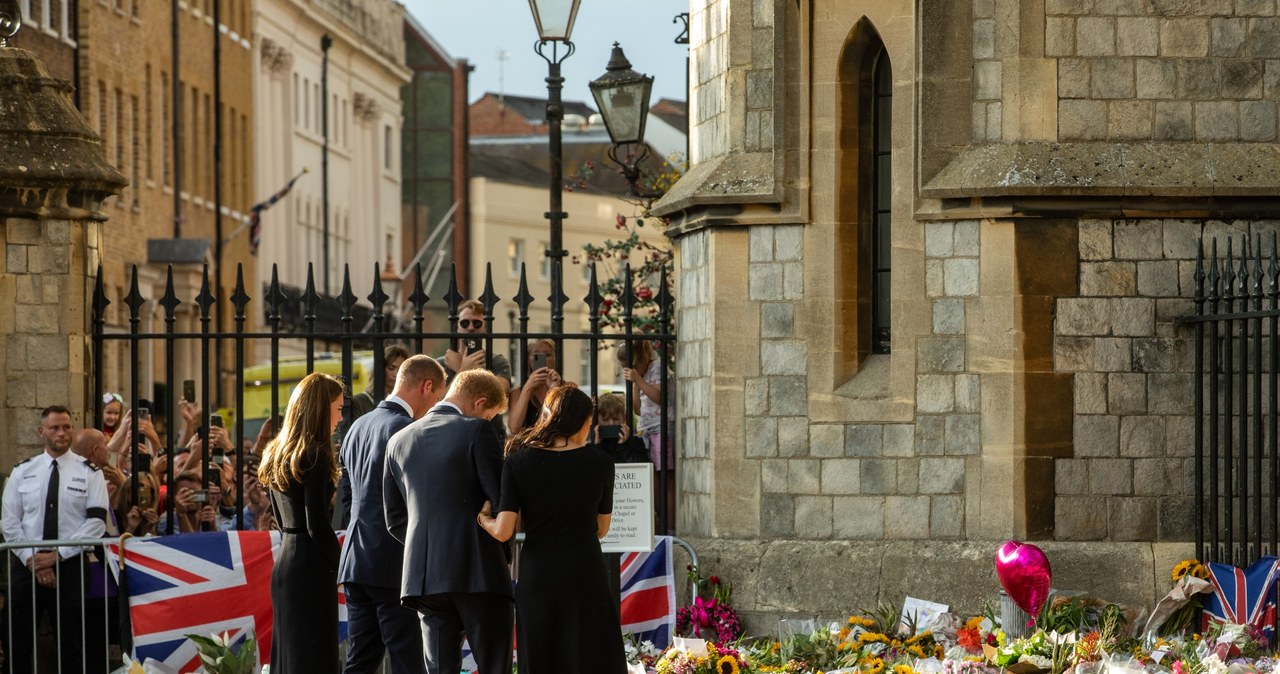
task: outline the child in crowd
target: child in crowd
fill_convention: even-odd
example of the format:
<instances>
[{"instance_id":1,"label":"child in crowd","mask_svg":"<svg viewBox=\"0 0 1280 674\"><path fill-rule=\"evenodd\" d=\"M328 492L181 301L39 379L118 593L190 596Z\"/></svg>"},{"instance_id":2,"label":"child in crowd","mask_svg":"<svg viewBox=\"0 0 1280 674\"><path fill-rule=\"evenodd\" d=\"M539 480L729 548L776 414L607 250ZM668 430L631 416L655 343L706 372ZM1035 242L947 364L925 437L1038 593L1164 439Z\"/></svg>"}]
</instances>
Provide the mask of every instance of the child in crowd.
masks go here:
<instances>
[{"instance_id":1,"label":"child in crowd","mask_svg":"<svg viewBox=\"0 0 1280 674\"><path fill-rule=\"evenodd\" d=\"M650 461L649 454L643 441L632 433L626 418L625 401L621 395L614 393L603 393L598 397L597 408L597 424L592 433L592 445L600 449L610 456L615 463L645 463Z\"/></svg>"}]
</instances>

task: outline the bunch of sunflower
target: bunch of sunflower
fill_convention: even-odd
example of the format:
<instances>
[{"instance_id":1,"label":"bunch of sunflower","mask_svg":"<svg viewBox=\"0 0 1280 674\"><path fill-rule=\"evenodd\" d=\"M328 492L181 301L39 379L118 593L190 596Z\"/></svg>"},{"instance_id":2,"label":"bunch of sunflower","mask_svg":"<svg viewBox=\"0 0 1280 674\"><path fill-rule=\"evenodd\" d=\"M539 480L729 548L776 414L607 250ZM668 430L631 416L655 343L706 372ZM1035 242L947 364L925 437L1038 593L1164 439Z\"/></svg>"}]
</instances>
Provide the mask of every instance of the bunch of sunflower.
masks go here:
<instances>
[{"instance_id":1,"label":"bunch of sunflower","mask_svg":"<svg viewBox=\"0 0 1280 674\"><path fill-rule=\"evenodd\" d=\"M1185 559L1176 564L1172 570L1171 575L1171 581L1176 583L1186 576L1190 576L1204 580L1209 580L1209 572L1207 567L1198 560L1194 559Z\"/></svg>"}]
</instances>

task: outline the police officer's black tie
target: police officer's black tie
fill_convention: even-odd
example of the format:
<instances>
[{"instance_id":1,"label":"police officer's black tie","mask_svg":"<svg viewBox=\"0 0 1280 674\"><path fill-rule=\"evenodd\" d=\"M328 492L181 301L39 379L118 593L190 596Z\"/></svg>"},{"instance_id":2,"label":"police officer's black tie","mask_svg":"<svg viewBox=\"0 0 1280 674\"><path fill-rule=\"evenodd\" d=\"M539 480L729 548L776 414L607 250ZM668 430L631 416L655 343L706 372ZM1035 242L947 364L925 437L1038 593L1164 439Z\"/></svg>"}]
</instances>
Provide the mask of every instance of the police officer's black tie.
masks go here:
<instances>
[{"instance_id":1,"label":"police officer's black tie","mask_svg":"<svg viewBox=\"0 0 1280 674\"><path fill-rule=\"evenodd\" d=\"M53 461L47 491L42 536L44 540L54 540L58 539L59 472L57 460Z\"/></svg>"}]
</instances>

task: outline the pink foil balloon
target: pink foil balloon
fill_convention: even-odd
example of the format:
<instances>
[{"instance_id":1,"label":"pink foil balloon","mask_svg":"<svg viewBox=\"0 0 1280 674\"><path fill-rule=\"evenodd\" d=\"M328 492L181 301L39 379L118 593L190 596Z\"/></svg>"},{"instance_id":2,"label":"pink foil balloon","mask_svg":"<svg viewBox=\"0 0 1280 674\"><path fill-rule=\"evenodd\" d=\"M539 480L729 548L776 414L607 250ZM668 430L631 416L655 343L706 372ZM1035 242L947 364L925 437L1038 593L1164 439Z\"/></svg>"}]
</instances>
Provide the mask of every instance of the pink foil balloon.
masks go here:
<instances>
[{"instance_id":1,"label":"pink foil balloon","mask_svg":"<svg viewBox=\"0 0 1280 674\"><path fill-rule=\"evenodd\" d=\"M998 549L995 556L996 571L1005 590L1015 603L1034 618L1037 617L1050 591L1052 574L1049 561L1042 550L1035 546L1014 541L1006 541Z\"/></svg>"}]
</instances>

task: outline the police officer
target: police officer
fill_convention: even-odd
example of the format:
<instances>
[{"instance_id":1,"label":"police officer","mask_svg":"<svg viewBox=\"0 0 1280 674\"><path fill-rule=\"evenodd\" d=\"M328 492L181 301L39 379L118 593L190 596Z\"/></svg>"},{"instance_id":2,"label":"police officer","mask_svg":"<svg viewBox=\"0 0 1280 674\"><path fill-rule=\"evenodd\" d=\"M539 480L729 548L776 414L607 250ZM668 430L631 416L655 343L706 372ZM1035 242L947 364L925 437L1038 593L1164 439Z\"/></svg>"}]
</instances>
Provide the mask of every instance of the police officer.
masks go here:
<instances>
[{"instance_id":1,"label":"police officer","mask_svg":"<svg viewBox=\"0 0 1280 674\"><path fill-rule=\"evenodd\" d=\"M73 435L70 411L61 405L44 408L38 432L45 442L44 452L16 465L4 487L0 519L0 527L7 541L36 541L62 539L95 539L104 535L108 504L106 482L97 465L69 451ZM10 672L33 672L33 631L46 614L59 630L60 671L105 672L107 663L102 655L86 658L81 630L87 561L81 547L46 548L15 548L10 563L9 612L13 643L6 648ZM90 635L89 643L99 643L102 635ZM34 609L36 620L30 620Z\"/></svg>"}]
</instances>

